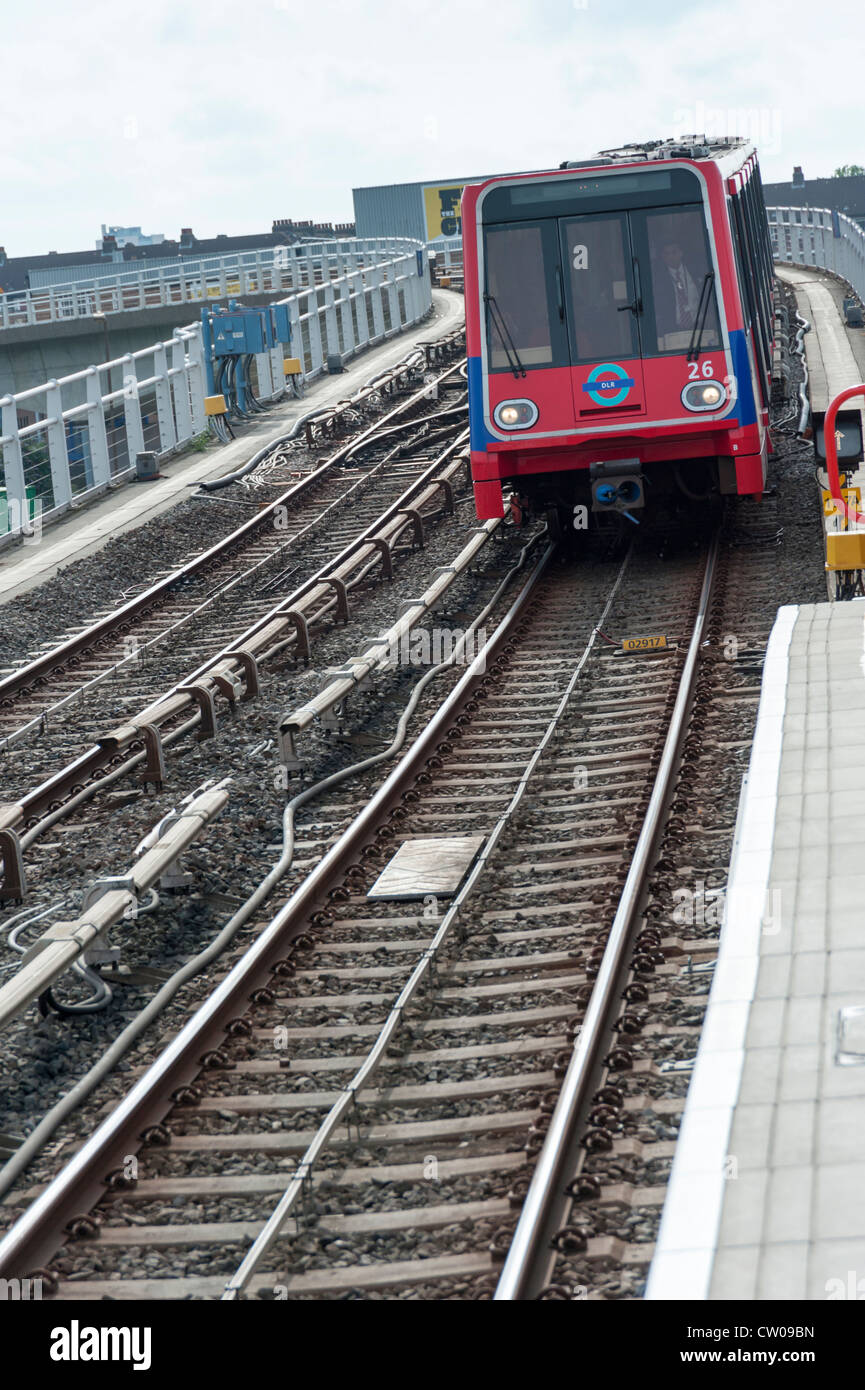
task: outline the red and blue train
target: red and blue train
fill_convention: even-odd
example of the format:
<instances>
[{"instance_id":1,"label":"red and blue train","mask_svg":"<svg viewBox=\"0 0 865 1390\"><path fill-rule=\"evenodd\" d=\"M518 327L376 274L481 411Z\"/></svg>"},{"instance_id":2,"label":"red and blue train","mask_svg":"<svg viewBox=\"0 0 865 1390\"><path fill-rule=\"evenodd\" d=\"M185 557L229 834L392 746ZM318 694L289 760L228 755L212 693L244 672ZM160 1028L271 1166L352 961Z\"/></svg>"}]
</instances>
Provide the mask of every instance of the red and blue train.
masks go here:
<instances>
[{"instance_id":1,"label":"red and blue train","mask_svg":"<svg viewBox=\"0 0 865 1390\"><path fill-rule=\"evenodd\" d=\"M472 472L477 513L482 520L503 515L505 488L517 515L545 513L557 527L570 526L575 509L634 514L656 496L682 496L699 501L723 494L761 495L771 446L768 427L773 345L773 263L756 151L742 141L695 136L626 147L551 171L500 176L464 188L462 208Z\"/></svg>"}]
</instances>

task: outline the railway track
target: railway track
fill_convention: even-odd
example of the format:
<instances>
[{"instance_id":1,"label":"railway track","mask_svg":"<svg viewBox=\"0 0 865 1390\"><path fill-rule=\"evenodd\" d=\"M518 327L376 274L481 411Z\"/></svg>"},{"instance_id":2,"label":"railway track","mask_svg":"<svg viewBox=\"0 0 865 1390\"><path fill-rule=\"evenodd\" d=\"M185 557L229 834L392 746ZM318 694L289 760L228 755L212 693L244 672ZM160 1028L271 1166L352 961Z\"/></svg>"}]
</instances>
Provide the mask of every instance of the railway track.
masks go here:
<instances>
[{"instance_id":1,"label":"railway track","mask_svg":"<svg viewBox=\"0 0 865 1390\"><path fill-rule=\"evenodd\" d=\"M792 498L782 507L774 493L759 503L740 503L723 529L693 706L681 752L681 768L645 891L640 938L643 951L629 997L620 1000L614 1025L617 1041L599 1075L595 1103L580 1123L581 1138L568 1181L558 1186L553 1175L550 1192L571 1206L556 1233L555 1245L544 1249L542 1225L498 1285L497 1298L545 1296L563 1300L640 1298L645 1286L716 961L743 774L747 771L766 646L776 609L801 571L797 540L785 566L782 562L783 516L797 516Z\"/></svg>"},{"instance_id":2,"label":"railway track","mask_svg":"<svg viewBox=\"0 0 865 1390\"><path fill-rule=\"evenodd\" d=\"M373 778L348 783L297 815L290 901L270 922L263 913L249 926L254 945L208 997L204 979L171 1020L181 1030L151 1067L152 1046L138 1048L135 1091L125 1100L113 1083L106 1128L83 1143L56 1182L6 1197L7 1212L22 1216L0 1247L0 1275L22 1274L50 1261L44 1288L64 1298L629 1298L642 1294L713 969L741 775L747 763L765 644L776 606L797 591L808 527L795 488L811 497L809 468L789 495L728 508L709 615L695 597L706 576L676 560L671 606L654 612L640 601L662 574L645 553L632 560L605 623L606 637L655 628L679 643L664 653L625 658L597 633L570 706L589 719L568 719L531 777L523 776L547 730L549 679L559 695L564 677L555 663L541 663L544 701L496 703L514 652L515 626L496 655L489 701L480 682L448 715L469 721L448 729L427 703L432 732L393 796L379 797ZM450 832L485 836L485 870L451 919L451 900L373 904L365 893L400 839ZM632 869L669 732L668 719L695 610L703 610L703 654L690 721L679 728L681 770L639 894L626 889ZM553 625L570 633L569 670L606 604L613 568L583 571L574 599ZM630 895L636 953L617 962L616 927ZM604 684L608 667L641 685ZM525 604L543 612L540 587ZM56 1171L46 1156L38 1180ZM780 566L786 520L790 549Z\"/></svg>"},{"instance_id":3,"label":"railway track","mask_svg":"<svg viewBox=\"0 0 865 1390\"><path fill-rule=\"evenodd\" d=\"M460 404L446 409L444 422L390 425L383 444L373 430L368 445L379 457L360 477L346 476L331 460L325 467L340 496L323 507L317 497L310 520L297 508L289 537L274 542L273 507L287 509L284 496L265 510L272 523L262 532L243 527L219 545L220 563L229 577L217 585L198 557L189 568L202 577L188 587L179 570L161 593L159 618L149 619L139 603L136 629L128 632L129 612L123 609L97 624L87 639L93 652L104 639L134 647L118 666L110 647L99 654L96 671L68 671L67 662L81 661L81 638L74 639L76 653L53 651L7 681L7 696L13 706L45 681L73 681L74 692L55 698L54 715L30 715L19 733L39 730L40 738L22 743L12 760L7 744L5 803L0 812L0 843L5 871L0 896L14 899L24 895L23 853L51 825L125 768L142 766L144 780L159 785L164 777L164 748L194 729L207 738L216 731L216 701L254 698L262 664L291 655L309 661L311 636L326 622L347 621L349 596L376 581L392 578L394 559L423 543L426 529L454 510L454 490L465 470L459 453L466 432ZM244 564L238 573L238 549L244 538L267 551L263 560L241 551ZM458 366L443 373L464 396ZM426 398L418 392L410 403L415 410Z\"/></svg>"},{"instance_id":4,"label":"railway track","mask_svg":"<svg viewBox=\"0 0 865 1390\"><path fill-rule=\"evenodd\" d=\"M609 1242L569 1228L560 1164L572 1164L587 1097L600 1086L601 1118L616 1114L617 1088L599 1077L626 969L635 1001L647 995L646 979L672 970L649 929L628 966L635 921L670 792L652 787L658 770L671 771L682 739L712 570L704 552L657 563L654 554L637 554L624 569L602 563L586 577L545 557L490 639L485 672L470 667L364 811L341 830L342 806L331 798L302 831L330 844L325 855L159 1059L0 1244L0 1273L33 1271L68 1237L50 1276L62 1297L221 1297L290 1297L372 1296L396 1288L413 1297L489 1297L507 1251L502 1297L550 1289L550 1221L565 1254L610 1259ZM456 900L427 895L422 904L370 900L365 894L402 839L479 836L484 846ZM669 645L648 654L626 655L613 639L662 632ZM622 1261L645 1261L645 1248L617 1250ZM579 1101L572 1097L574 1067L583 1078Z\"/></svg>"},{"instance_id":5,"label":"railway track","mask_svg":"<svg viewBox=\"0 0 865 1390\"><path fill-rule=\"evenodd\" d=\"M254 507L255 515L124 603L98 615L85 626L0 678L0 754L33 735L43 735L62 723L63 711L79 704L107 678L124 673L170 638L173 644L184 625L230 605L251 617L267 610L266 598L284 591L300 566L310 564L302 545L314 541L316 557L338 554L360 523L371 521L401 481L405 486L421 473L422 465L403 458L415 447L453 433L453 420L466 396L458 362L438 371L436 377L408 395L377 422L351 437L324 461L310 467L308 459L277 445L273 452L276 462L264 472L270 496L250 504L248 492L240 500ZM458 335L453 335L443 355L454 354ZM206 494L207 501L219 500L223 494ZM443 415L441 423L428 417ZM237 514L236 497L230 508Z\"/></svg>"}]
</instances>

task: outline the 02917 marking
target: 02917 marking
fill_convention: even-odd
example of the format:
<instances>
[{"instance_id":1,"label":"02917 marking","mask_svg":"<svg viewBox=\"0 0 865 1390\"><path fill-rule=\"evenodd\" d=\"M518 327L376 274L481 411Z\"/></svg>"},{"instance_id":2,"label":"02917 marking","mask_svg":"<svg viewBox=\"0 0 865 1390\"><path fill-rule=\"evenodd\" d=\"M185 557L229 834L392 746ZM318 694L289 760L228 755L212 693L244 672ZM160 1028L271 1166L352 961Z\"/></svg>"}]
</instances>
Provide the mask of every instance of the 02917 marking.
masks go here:
<instances>
[{"instance_id":1,"label":"02917 marking","mask_svg":"<svg viewBox=\"0 0 865 1390\"><path fill-rule=\"evenodd\" d=\"M631 637L622 639L622 651L627 652L636 652L658 650L667 648L667 640L665 635L654 635L650 636Z\"/></svg>"}]
</instances>

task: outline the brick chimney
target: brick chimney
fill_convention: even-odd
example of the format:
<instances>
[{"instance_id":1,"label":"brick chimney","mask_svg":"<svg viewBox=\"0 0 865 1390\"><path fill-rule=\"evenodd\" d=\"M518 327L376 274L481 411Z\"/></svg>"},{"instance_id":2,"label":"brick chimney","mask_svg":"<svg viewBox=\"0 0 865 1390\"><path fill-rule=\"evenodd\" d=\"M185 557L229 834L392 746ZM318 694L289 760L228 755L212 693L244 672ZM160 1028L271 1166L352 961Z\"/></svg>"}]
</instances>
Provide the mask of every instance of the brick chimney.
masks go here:
<instances>
[{"instance_id":1,"label":"brick chimney","mask_svg":"<svg viewBox=\"0 0 865 1390\"><path fill-rule=\"evenodd\" d=\"M792 183L792 187L803 187L805 184L805 179L802 168L801 166L794 166L793 172Z\"/></svg>"}]
</instances>

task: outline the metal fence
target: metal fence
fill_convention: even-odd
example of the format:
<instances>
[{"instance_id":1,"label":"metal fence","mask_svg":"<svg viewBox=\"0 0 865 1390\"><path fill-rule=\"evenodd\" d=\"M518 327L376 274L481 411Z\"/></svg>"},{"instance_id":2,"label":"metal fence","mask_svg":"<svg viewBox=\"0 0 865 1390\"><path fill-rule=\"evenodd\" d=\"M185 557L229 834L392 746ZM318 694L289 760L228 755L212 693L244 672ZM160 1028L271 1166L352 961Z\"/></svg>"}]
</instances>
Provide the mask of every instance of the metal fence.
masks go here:
<instances>
[{"instance_id":1,"label":"metal fence","mask_svg":"<svg viewBox=\"0 0 865 1390\"><path fill-rule=\"evenodd\" d=\"M773 253L776 260L807 266L815 266L829 270L846 280L860 297L865 299L865 230L846 215L835 210L785 207L769 207L767 211Z\"/></svg>"},{"instance_id":2,"label":"metal fence","mask_svg":"<svg viewBox=\"0 0 865 1390\"><path fill-rule=\"evenodd\" d=\"M162 458L187 444L206 429L204 400L207 391L202 328L200 322L175 331L170 340L0 399L0 444L3 458L0 484L0 545L16 536L29 538L34 520L41 524L135 474L137 454L150 450ZM325 372L328 359L337 355L343 361L420 321L432 308L428 260L419 242L382 243L376 260L368 248L357 253L363 264L352 266L353 253L343 251L343 274L330 278L331 257L296 259L293 271L305 266L310 288L282 299L288 307L291 330L290 352L301 360L304 380ZM258 398L267 403L286 393L285 348L280 346L254 357L254 382ZM316 280L316 268L322 271L324 282Z\"/></svg>"},{"instance_id":3,"label":"metal fence","mask_svg":"<svg viewBox=\"0 0 865 1390\"><path fill-rule=\"evenodd\" d=\"M0 537L28 533L32 522L56 516L111 485L129 479L135 472L137 454L150 450L165 455L206 429L201 327L176 330L171 340L0 399L0 424L3 460L3 488L0 494ZM84 393L84 402L70 405L70 397Z\"/></svg>"},{"instance_id":4,"label":"metal fence","mask_svg":"<svg viewBox=\"0 0 865 1390\"><path fill-rule=\"evenodd\" d=\"M232 255L179 260L170 265L148 266L147 262L120 264L96 278L49 285L0 294L0 329L88 318L143 309L204 302L233 296L270 295L277 297L341 279L349 272L373 266L399 255L408 243L402 238L381 238L284 245Z\"/></svg>"}]
</instances>

